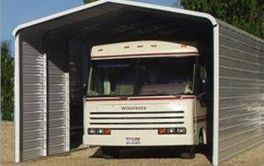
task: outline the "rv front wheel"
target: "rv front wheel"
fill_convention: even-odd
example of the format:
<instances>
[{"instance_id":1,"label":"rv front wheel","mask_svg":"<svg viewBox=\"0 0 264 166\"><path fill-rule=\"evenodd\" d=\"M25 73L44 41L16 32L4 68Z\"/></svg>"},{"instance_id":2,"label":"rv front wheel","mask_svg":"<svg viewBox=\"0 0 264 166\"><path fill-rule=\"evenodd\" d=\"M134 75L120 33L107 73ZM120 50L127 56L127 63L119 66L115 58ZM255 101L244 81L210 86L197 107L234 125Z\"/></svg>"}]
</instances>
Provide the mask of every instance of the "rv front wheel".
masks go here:
<instances>
[{"instance_id":1,"label":"rv front wheel","mask_svg":"<svg viewBox=\"0 0 264 166\"><path fill-rule=\"evenodd\" d=\"M195 158L195 154L192 152L183 152L185 153L181 153L181 158L186 159L191 159Z\"/></svg>"},{"instance_id":2,"label":"rv front wheel","mask_svg":"<svg viewBox=\"0 0 264 166\"><path fill-rule=\"evenodd\" d=\"M199 143L200 145L204 144L204 143L203 139L204 141L203 136L200 132L199 137Z\"/></svg>"},{"instance_id":3,"label":"rv front wheel","mask_svg":"<svg viewBox=\"0 0 264 166\"><path fill-rule=\"evenodd\" d=\"M195 147L191 147L187 149L189 150L181 153L180 154L181 158L186 159L191 159L195 158Z\"/></svg>"},{"instance_id":4,"label":"rv front wheel","mask_svg":"<svg viewBox=\"0 0 264 166\"><path fill-rule=\"evenodd\" d=\"M120 151L119 148L115 147L101 147L103 158L108 159L118 158L119 156Z\"/></svg>"}]
</instances>

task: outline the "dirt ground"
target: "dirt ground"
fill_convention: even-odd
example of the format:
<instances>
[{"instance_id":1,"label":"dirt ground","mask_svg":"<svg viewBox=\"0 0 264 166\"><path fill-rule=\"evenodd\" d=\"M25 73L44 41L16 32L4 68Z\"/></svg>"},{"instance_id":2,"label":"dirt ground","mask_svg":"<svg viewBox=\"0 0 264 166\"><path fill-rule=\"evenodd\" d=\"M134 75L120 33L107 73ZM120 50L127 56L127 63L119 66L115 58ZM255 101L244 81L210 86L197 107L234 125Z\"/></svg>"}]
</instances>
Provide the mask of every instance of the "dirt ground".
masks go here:
<instances>
[{"instance_id":1,"label":"dirt ground","mask_svg":"<svg viewBox=\"0 0 264 166\"><path fill-rule=\"evenodd\" d=\"M46 157L29 161L22 162L19 164L14 164L14 126L12 122L1 122L0 124L1 136L0 134L1 146L1 151L0 155L1 163L0 165L29 165L34 165L56 166L60 165L67 166L77 165L106 166L124 166L122 165L131 166L142 166L146 165L157 166L165 165L171 166L175 165L182 166L209 166L210 164L206 157L202 154L196 154L196 157L193 159L181 159L177 154L173 154L173 151L169 151L161 149L159 150L149 150L139 149L126 151L122 151L121 158L119 159L102 159L100 148L91 148L80 150L76 150L68 154ZM246 152L242 153L235 157L222 163L221 162L221 166L264 166L264 144Z\"/></svg>"}]
</instances>

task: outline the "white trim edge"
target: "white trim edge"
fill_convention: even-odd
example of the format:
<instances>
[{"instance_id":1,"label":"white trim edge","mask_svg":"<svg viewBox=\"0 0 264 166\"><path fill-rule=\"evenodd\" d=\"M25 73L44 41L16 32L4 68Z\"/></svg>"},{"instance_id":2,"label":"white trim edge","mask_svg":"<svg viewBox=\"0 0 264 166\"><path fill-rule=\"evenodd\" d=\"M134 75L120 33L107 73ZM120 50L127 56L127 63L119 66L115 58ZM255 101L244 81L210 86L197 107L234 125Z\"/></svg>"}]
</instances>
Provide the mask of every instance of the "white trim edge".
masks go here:
<instances>
[{"instance_id":1,"label":"white trim edge","mask_svg":"<svg viewBox=\"0 0 264 166\"><path fill-rule=\"evenodd\" d=\"M213 79L214 84L213 93L214 91L213 100L214 101L213 108L213 155L213 160L212 162L213 166L218 166L219 162L219 25L218 25L213 28L213 45L214 53L213 51L214 57L213 56L214 64L214 81Z\"/></svg>"},{"instance_id":2,"label":"white trim edge","mask_svg":"<svg viewBox=\"0 0 264 166\"><path fill-rule=\"evenodd\" d=\"M65 141L66 139L65 150L66 152L70 151L70 94L69 96L70 86L69 73L64 73L65 89L65 99L66 97L65 104L65 116L66 114L65 120L66 124L65 125L67 130L66 131L66 136Z\"/></svg>"},{"instance_id":3,"label":"white trim edge","mask_svg":"<svg viewBox=\"0 0 264 166\"><path fill-rule=\"evenodd\" d=\"M48 149L47 144L47 140L48 142L47 138L48 126L47 121L48 123L47 110L48 112L47 103L47 93L48 95L47 90L47 55L45 52L42 56L43 60L42 58L43 68L42 67L43 71L43 78L42 76L43 81L42 85L43 91L42 93L43 97L43 120L44 124L43 129L43 156L47 156L48 152L47 147Z\"/></svg>"},{"instance_id":4,"label":"white trim edge","mask_svg":"<svg viewBox=\"0 0 264 166\"><path fill-rule=\"evenodd\" d=\"M19 49L20 42L19 44L20 35L18 34L15 39L15 73L14 82L14 102L15 120L15 162L19 162L20 160L20 47Z\"/></svg>"}]
</instances>

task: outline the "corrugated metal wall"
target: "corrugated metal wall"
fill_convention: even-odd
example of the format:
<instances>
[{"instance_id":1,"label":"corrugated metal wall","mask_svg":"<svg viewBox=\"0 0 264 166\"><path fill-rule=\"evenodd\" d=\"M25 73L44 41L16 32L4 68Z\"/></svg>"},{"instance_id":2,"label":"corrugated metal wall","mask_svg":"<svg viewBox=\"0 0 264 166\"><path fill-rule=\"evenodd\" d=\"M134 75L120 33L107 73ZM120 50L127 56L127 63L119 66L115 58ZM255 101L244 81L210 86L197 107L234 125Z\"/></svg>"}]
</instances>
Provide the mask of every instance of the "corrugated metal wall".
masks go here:
<instances>
[{"instance_id":1,"label":"corrugated metal wall","mask_svg":"<svg viewBox=\"0 0 264 166\"><path fill-rule=\"evenodd\" d=\"M48 140L47 144L48 148L48 155L60 153L64 152L69 151L69 71L68 62L69 64L68 55L68 47L67 42L62 40L53 38L48 40L47 49L48 63L47 68L48 66L48 80L47 84L48 92L48 132L47 136Z\"/></svg>"},{"instance_id":2,"label":"corrugated metal wall","mask_svg":"<svg viewBox=\"0 0 264 166\"><path fill-rule=\"evenodd\" d=\"M20 75L20 96L21 94L20 117L21 121L20 122L20 142L21 140L20 149L21 159L25 160L47 155L46 154L47 150L46 145L46 134L47 130L46 113L47 108L46 97L46 58L45 54L41 53L41 43L39 39L35 36L21 36L20 50L21 54L20 69L20 73L24 73Z\"/></svg>"},{"instance_id":3,"label":"corrugated metal wall","mask_svg":"<svg viewBox=\"0 0 264 166\"><path fill-rule=\"evenodd\" d=\"M48 155L53 154L61 153L69 151L69 82L68 59L68 42L53 39L44 44L42 38L32 35L25 35L20 38L20 62L20 111L20 160L26 160Z\"/></svg>"},{"instance_id":4,"label":"corrugated metal wall","mask_svg":"<svg viewBox=\"0 0 264 166\"><path fill-rule=\"evenodd\" d=\"M264 42L225 23L220 22L219 37L219 49L220 65L219 72L220 78L219 83L220 87L219 124L219 159L221 161L249 148L264 142L264 66Z\"/></svg>"}]
</instances>

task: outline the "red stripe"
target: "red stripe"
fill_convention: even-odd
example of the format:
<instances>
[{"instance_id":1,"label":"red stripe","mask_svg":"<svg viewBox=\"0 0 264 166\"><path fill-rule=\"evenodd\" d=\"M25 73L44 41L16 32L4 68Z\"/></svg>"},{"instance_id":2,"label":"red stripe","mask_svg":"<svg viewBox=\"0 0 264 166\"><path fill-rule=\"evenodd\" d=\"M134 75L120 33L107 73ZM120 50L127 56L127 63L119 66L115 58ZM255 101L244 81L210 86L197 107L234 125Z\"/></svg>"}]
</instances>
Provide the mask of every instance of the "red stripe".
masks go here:
<instances>
[{"instance_id":1,"label":"red stripe","mask_svg":"<svg viewBox=\"0 0 264 166\"><path fill-rule=\"evenodd\" d=\"M172 100L187 99L193 99L197 98L194 96L190 96L184 97L180 96L176 96L174 97L167 97L161 98L163 97L155 98L129 98L129 100ZM123 99L117 98L108 98L104 99L100 98L101 99L95 98L86 98L86 101L120 101L127 100L127 98L121 98Z\"/></svg>"},{"instance_id":2,"label":"red stripe","mask_svg":"<svg viewBox=\"0 0 264 166\"><path fill-rule=\"evenodd\" d=\"M125 100L127 99L90 99L86 98L86 101L114 101Z\"/></svg>"},{"instance_id":3,"label":"red stripe","mask_svg":"<svg viewBox=\"0 0 264 166\"><path fill-rule=\"evenodd\" d=\"M194 96L189 96L187 97L183 97L183 99L196 99L196 97Z\"/></svg>"},{"instance_id":4,"label":"red stripe","mask_svg":"<svg viewBox=\"0 0 264 166\"><path fill-rule=\"evenodd\" d=\"M205 118L201 118L196 120L197 123L207 121L207 120L206 116Z\"/></svg>"},{"instance_id":5,"label":"red stripe","mask_svg":"<svg viewBox=\"0 0 264 166\"><path fill-rule=\"evenodd\" d=\"M198 123L202 122L206 122L208 120L206 119L203 119L195 121Z\"/></svg>"},{"instance_id":6,"label":"red stripe","mask_svg":"<svg viewBox=\"0 0 264 166\"><path fill-rule=\"evenodd\" d=\"M200 116L195 117L198 119L207 117L207 115L202 115Z\"/></svg>"}]
</instances>

